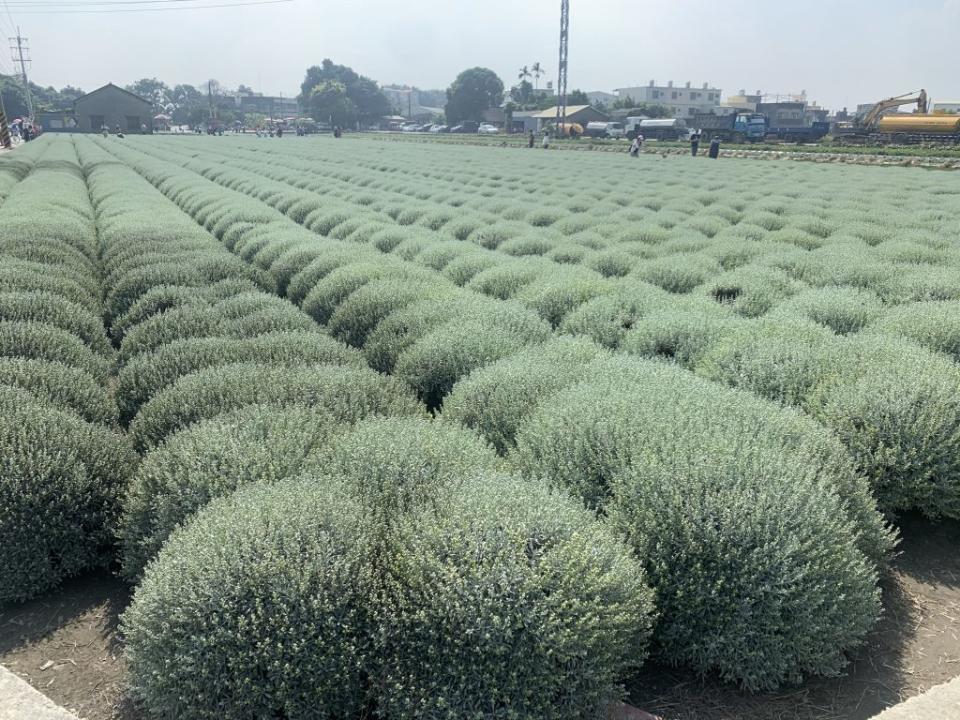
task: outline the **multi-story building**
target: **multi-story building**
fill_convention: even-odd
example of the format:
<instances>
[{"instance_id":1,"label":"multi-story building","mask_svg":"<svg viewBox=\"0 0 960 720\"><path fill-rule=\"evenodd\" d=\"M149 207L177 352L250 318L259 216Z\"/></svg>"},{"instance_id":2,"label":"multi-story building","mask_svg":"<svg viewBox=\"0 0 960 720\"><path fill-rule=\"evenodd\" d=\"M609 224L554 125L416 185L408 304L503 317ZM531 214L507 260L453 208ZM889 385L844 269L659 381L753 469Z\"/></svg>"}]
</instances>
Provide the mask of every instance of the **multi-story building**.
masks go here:
<instances>
[{"instance_id":1,"label":"multi-story building","mask_svg":"<svg viewBox=\"0 0 960 720\"><path fill-rule=\"evenodd\" d=\"M705 83L700 88L694 88L689 81L682 87L675 86L672 80L665 86L660 86L653 80L646 86L616 88L615 93L619 99L630 97L633 102L639 104L643 103L663 105L670 108L675 117L682 118L691 117L698 113L709 112L719 105L722 91Z\"/></svg>"}]
</instances>

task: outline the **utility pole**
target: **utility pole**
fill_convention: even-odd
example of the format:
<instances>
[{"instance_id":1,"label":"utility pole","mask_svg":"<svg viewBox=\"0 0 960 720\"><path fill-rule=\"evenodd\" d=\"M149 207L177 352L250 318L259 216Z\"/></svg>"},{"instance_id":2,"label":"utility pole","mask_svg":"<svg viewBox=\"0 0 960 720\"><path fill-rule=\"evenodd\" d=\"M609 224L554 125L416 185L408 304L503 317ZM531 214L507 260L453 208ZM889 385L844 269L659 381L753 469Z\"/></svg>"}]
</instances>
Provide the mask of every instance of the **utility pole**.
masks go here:
<instances>
[{"instance_id":1,"label":"utility pole","mask_svg":"<svg viewBox=\"0 0 960 720\"><path fill-rule=\"evenodd\" d=\"M567 77L569 30L569 0L561 0L561 24L557 90L558 96L556 120L557 130L561 131L561 123L565 123L567 106Z\"/></svg>"},{"instance_id":2,"label":"utility pole","mask_svg":"<svg viewBox=\"0 0 960 720\"><path fill-rule=\"evenodd\" d=\"M29 57L25 57L25 53L29 53L29 47L24 46L28 39L21 36L19 25L17 28L17 36L9 39L11 43L12 59L15 64L19 62L21 70L21 75L26 98L29 118L33 118L34 113L33 111L32 96L30 91L26 69L26 64L31 61Z\"/></svg>"}]
</instances>

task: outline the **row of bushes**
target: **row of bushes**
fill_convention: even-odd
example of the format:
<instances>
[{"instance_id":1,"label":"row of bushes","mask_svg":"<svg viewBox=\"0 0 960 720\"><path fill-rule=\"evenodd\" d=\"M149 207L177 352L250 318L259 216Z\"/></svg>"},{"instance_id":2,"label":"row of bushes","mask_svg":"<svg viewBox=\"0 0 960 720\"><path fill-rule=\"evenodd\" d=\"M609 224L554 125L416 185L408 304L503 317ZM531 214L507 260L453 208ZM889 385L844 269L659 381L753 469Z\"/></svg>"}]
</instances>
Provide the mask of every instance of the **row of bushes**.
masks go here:
<instances>
[{"instance_id":1,"label":"row of bushes","mask_svg":"<svg viewBox=\"0 0 960 720\"><path fill-rule=\"evenodd\" d=\"M429 269L339 239L319 237L262 204L218 185L176 165L111 147L112 151L131 161L134 167L197 221L217 235L232 252L272 279L278 289L316 321L327 326L332 336L361 350L370 367L390 374L412 387L430 408L438 407L455 382L473 369L544 340L551 335L550 325L521 303L500 300L463 289Z\"/></svg>"},{"instance_id":2,"label":"row of bushes","mask_svg":"<svg viewBox=\"0 0 960 720\"><path fill-rule=\"evenodd\" d=\"M230 253L135 172L92 143L80 141L80 156L96 211L106 273L112 334L120 349L116 391L121 421L128 426L130 440L145 457L126 493L121 529L123 574L135 580L171 530L215 496L247 482L295 470L323 433L371 414L419 414L423 409L400 383L368 370L359 354L328 336L295 306L265 291L272 281ZM291 420L302 419L305 435L292 434Z\"/></svg>"},{"instance_id":3,"label":"row of bushes","mask_svg":"<svg viewBox=\"0 0 960 720\"><path fill-rule=\"evenodd\" d=\"M596 169L605 175L593 190L583 175L592 169L582 167L559 182L572 183L567 192L552 192L551 186L564 169L539 158L504 168L505 156L491 163L489 150L469 159L475 176L464 178L458 162L446 173L436 168L418 172L423 163L372 157L366 170L357 167L356 144L349 148L349 166L338 156L338 147L306 148L311 157L302 157L303 148L212 147L199 141L192 149L178 148L197 170L231 186L250 187L250 174L273 178L256 182L256 195L268 202L296 194L296 205L312 209L322 221L315 226L310 215L306 224L319 233L336 213L352 217L352 224L406 229L405 236L429 243L467 239L468 245L499 249L484 255L494 263L516 255L541 255L560 263L581 263L608 277L628 274L678 292L687 292L722 272L753 262L762 271L783 265L794 281L804 281L822 287L841 285L870 288L889 302L960 297L957 275L960 259L948 241L951 196L929 178L917 177L906 200L900 183L863 178L854 197L836 169L788 168L798 176L785 184L782 168L762 180L753 168L732 168L744 174L733 191L675 162L669 166L670 174L684 175L682 182L659 173L625 178L635 196L611 188L610 176L625 171L603 160ZM914 208L908 219L891 212L878 197L891 196L892 204ZM449 152L431 159L439 164L450 162ZM217 157L213 170L198 157ZM844 185L842 198L833 190L838 183ZM697 291L709 295L714 288L703 286ZM224 164L243 172L229 172ZM330 173L318 174L318 165Z\"/></svg>"},{"instance_id":4,"label":"row of bushes","mask_svg":"<svg viewBox=\"0 0 960 720\"><path fill-rule=\"evenodd\" d=\"M572 492L601 513L629 541L649 574L661 616L653 635L660 659L719 676L750 689L771 688L815 674L835 674L845 663L845 653L860 644L880 613L877 574L892 550L895 538L878 513L868 485L833 434L802 414L701 379L675 366L611 353L588 340L560 337L538 348L490 365L457 384L444 407L443 417L477 429L503 452L511 465L529 479L543 478Z\"/></svg>"},{"instance_id":5,"label":"row of bushes","mask_svg":"<svg viewBox=\"0 0 960 720\"><path fill-rule=\"evenodd\" d=\"M26 600L57 586L62 580L108 561L124 486L136 459L125 438L115 429L119 413L106 385L116 356L103 325L102 273L93 210L73 146L66 139L29 144L19 151L12 172L6 159L0 171L4 201L0 209L0 452L3 468L0 474L0 603ZM5 184L12 178L22 178L16 184Z\"/></svg>"},{"instance_id":6,"label":"row of bushes","mask_svg":"<svg viewBox=\"0 0 960 720\"><path fill-rule=\"evenodd\" d=\"M414 418L369 418L320 446L300 477L254 483L206 506L190 523L174 532L146 573L122 622L134 691L150 714L157 717L376 717L395 718L480 717L597 718L622 694L621 679L644 661L654 611L642 568L619 538L573 499L542 484L504 475L499 457L474 434L451 424ZM294 445L306 436L297 414L285 418ZM245 433L261 434L263 414L248 418ZM236 438L233 429L219 437Z\"/></svg>"},{"instance_id":7,"label":"row of bushes","mask_svg":"<svg viewBox=\"0 0 960 720\"><path fill-rule=\"evenodd\" d=\"M620 694L623 674L643 661L654 609L642 569L619 539L568 496L502 474L502 460L471 431L417 417L423 411L397 384L360 366L360 355L328 338L312 346L307 328L238 336L218 319L244 317L218 306L252 291L220 299L225 279L202 286L175 286L176 274L133 300L114 324L122 361L118 389L133 438L145 454L127 494L122 532L124 573L142 581L122 622L134 691L150 714L158 717L297 716L318 711L344 718L375 710L384 717L484 716L595 717ZM141 268L127 259L116 272L112 256L122 242L127 256L155 266L165 239L138 238L136 251L123 231L125 212L141 214L150 201L151 215L163 228L169 207L148 184L92 146L81 153L101 223L108 273L117 283ZM222 249L211 237L182 228L177 236L186 252L190 237L200 258ZM312 365L304 357L320 348L338 365ZM195 303L203 308L212 325L185 319ZM192 259L185 251L178 261L189 272Z\"/></svg>"},{"instance_id":8,"label":"row of bushes","mask_svg":"<svg viewBox=\"0 0 960 720\"><path fill-rule=\"evenodd\" d=\"M374 369L394 373L414 386L431 407L439 406L455 380L493 360L512 355L526 347L523 337L540 341L543 334L503 319L509 305L521 298L565 332L586 335L605 346L644 356L670 359L694 369L708 349L730 340L742 353L765 328L787 327L775 340L786 352L805 352L810 332L823 339L815 353L832 375L848 365L842 355L857 355L858 342L885 342L895 348L901 341L843 340L825 335L864 333L903 337L956 358L960 339L949 318L955 300L915 302L888 309L888 303L902 296L902 278L890 270L896 261L926 267L947 257L943 240L920 234L913 245L892 238L855 225L845 231L860 244L871 242L884 257L882 279L863 258L845 256L856 244L839 238L819 249L763 252L760 239L737 248L711 242L703 248L720 275L699 274L690 254L650 261L657 273L605 280L602 292L585 291L572 302L570 292L578 287L559 277L559 296L547 289L556 274L543 259L519 259L473 267L465 287L509 302L505 304L477 303L473 295L462 296L435 275L459 261L454 252L435 254L431 272L423 273L393 256L408 243L392 230L395 246L376 244L385 231L372 233L370 243L392 254L376 256L341 246L337 228L347 229L346 242L357 242L367 224L315 194L303 223L331 236L307 241L292 229L289 239L279 240L269 224L253 228L236 240L224 229L227 246L275 277L288 295L339 338L360 348ZM888 362L875 362L851 370L833 386L831 409L816 410L813 415L840 433L862 471L870 477L883 509L891 513L918 507L931 516L958 514L958 482L951 462L958 420L952 410L955 392L952 368L932 357L926 379L907 380L911 398L922 399L924 410L915 410L912 400L887 394L883 378L900 372ZM250 173L212 165L200 157L189 160L193 169L286 211L308 202L310 192L281 187L281 181L249 184ZM698 371L708 377L752 389L773 400L809 406L802 398L755 386L757 381L739 376L739 365L726 380L707 366ZM853 405L843 405L854 383L860 388L857 404L870 406L870 422L859 422ZM751 362L778 376L795 371L754 351ZM767 202L764 211L772 219L789 214L791 205ZM440 243L428 247L412 244L414 265ZM214 187L209 198L192 199L191 211L198 212L219 193ZM924 268L924 295L938 282ZM841 280L840 288L808 288L807 282L825 285ZM945 282L960 283L960 273L950 270ZM469 265L460 264L456 284L460 284ZM804 318L830 330L819 334ZM281 172L289 183L300 169ZM809 221L810 233L829 235ZM393 210L369 210L379 218ZM819 388L823 383L816 376L808 381ZM752 318L769 317L758 325ZM311 193L320 181L311 180Z\"/></svg>"}]
</instances>

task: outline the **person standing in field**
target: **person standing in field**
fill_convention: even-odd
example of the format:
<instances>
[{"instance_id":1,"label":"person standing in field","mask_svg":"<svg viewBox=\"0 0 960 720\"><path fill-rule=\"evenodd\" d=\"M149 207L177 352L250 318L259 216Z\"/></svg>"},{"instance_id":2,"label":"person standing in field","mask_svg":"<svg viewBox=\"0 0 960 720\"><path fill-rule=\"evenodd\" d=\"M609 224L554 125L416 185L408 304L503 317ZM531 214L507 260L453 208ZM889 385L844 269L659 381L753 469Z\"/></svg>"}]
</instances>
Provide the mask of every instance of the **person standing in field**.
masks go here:
<instances>
[{"instance_id":1,"label":"person standing in field","mask_svg":"<svg viewBox=\"0 0 960 720\"><path fill-rule=\"evenodd\" d=\"M720 145L720 138L715 138L711 141L708 154L710 159L716 159L719 157Z\"/></svg>"},{"instance_id":2,"label":"person standing in field","mask_svg":"<svg viewBox=\"0 0 960 720\"><path fill-rule=\"evenodd\" d=\"M642 148L643 136L638 133L633 140L630 147L629 152L631 157L638 158Z\"/></svg>"},{"instance_id":3,"label":"person standing in field","mask_svg":"<svg viewBox=\"0 0 960 720\"><path fill-rule=\"evenodd\" d=\"M698 131L694 131L690 137L691 152L692 156L696 157L699 149L700 136Z\"/></svg>"},{"instance_id":4,"label":"person standing in field","mask_svg":"<svg viewBox=\"0 0 960 720\"><path fill-rule=\"evenodd\" d=\"M531 130L529 133L528 144L528 148L534 148L535 143L535 139L534 132Z\"/></svg>"},{"instance_id":5,"label":"person standing in field","mask_svg":"<svg viewBox=\"0 0 960 720\"><path fill-rule=\"evenodd\" d=\"M550 139L550 135L549 131L544 133L542 144L542 148L545 150L549 149Z\"/></svg>"}]
</instances>

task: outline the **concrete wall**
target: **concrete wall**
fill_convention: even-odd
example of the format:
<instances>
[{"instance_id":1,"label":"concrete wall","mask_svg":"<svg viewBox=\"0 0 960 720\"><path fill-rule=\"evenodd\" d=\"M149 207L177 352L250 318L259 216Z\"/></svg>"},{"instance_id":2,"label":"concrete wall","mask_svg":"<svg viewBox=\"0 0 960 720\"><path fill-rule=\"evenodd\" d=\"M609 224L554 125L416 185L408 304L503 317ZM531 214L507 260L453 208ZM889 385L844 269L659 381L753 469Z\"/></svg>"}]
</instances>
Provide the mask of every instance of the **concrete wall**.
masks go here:
<instances>
[{"instance_id":1,"label":"concrete wall","mask_svg":"<svg viewBox=\"0 0 960 720\"><path fill-rule=\"evenodd\" d=\"M117 126L125 133L139 133L141 124L145 124L149 130L152 125L152 112L150 103L142 100L118 88L108 86L75 101L75 116L78 125L77 132L99 132L103 123L114 133Z\"/></svg>"}]
</instances>

